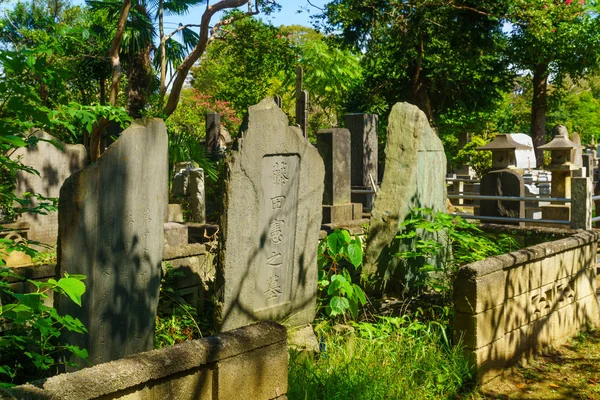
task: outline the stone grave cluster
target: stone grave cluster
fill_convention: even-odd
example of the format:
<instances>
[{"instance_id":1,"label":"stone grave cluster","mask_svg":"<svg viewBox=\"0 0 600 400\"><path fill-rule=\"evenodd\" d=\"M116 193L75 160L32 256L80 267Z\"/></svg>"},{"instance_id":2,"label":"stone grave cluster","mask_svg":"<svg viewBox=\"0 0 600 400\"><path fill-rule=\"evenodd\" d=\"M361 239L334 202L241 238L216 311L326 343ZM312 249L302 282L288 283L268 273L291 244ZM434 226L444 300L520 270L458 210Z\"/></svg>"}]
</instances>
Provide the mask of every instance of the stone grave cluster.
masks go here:
<instances>
[{"instance_id":1,"label":"stone grave cluster","mask_svg":"<svg viewBox=\"0 0 600 400\"><path fill-rule=\"evenodd\" d=\"M381 189L377 189L377 117L369 114L351 114L346 117L345 127L318 131L316 148L309 142L300 128L290 125L285 114L271 98L249 108L236 149L224 162L226 169L223 198L224 211L220 216L214 276L215 320L220 330L229 330L261 320L285 321L290 326L306 326L314 320L317 291L317 246L325 215L332 226L362 219L364 209L371 209L373 215L368 242L366 271L377 273L387 246L412 207L430 207L437 211L444 211L446 194L444 182L446 160L441 142L430 127L423 113L408 104L396 104L390 117L386 155L387 174L383 174ZM175 249L182 248L187 252L197 250L188 235L195 227L205 226L204 177L202 169L182 167L174 177L172 190L192 204L192 222L183 226L176 207L168 204L168 143L165 125L161 120L137 120L94 163L85 167L85 153L65 146L55 184L57 192L46 192L50 196L59 194L59 209L56 233L48 242L57 241L58 274L84 274L87 288L81 308L61 298L57 304L59 311L81 319L90 332L85 335L65 334L70 342L89 350L91 364L98 364L152 348L163 259L178 261ZM206 119L213 136L220 138L218 114Z\"/></svg>"}]
</instances>

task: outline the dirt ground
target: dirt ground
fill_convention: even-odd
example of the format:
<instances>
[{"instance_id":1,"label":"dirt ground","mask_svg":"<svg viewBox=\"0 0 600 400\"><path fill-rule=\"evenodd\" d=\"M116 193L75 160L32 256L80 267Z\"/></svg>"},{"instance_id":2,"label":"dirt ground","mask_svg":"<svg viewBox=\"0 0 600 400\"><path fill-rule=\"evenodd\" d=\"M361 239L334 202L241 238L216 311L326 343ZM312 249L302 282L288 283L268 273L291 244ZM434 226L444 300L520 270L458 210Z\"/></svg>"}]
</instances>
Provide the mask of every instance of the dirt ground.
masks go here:
<instances>
[{"instance_id":1,"label":"dirt ground","mask_svg":"<svg viewBox=\"0 0 600 400\"><path fill-rule=\"evenodd\" d=\"M565 345L543 356L539 356L525 368L517 367L514 373L504 378L497 379L490 384L480 389L477 394L469 396L473 399L591 399L600 400L600 330L589 333L582 333L577 337L568 341Z\"/></svg>"}]
</instances>

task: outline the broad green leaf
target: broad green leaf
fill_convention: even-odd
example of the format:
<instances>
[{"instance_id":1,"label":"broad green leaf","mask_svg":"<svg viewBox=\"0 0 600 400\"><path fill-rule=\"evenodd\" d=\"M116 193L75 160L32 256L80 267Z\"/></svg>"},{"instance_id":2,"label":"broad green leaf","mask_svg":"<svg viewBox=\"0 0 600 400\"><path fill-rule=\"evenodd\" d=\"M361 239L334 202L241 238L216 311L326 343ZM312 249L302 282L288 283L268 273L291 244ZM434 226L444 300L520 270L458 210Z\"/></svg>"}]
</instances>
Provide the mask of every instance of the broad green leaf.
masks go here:
<instances>
[{"instance_id":1,"label":"broad green leaf","mask_svg":"<svg viewBox=\"0 0 600 400\"><path fill-rule=\"evenodd\" d=\"M27 143L21 138L17 136L12 135L8 135L4 136L5 135L0 135L0 141L7 143L16 147L23 147L27 146Z\"/></svg>"},{"instance_id":2,"label":"broad green leaf","mask_svg":"<svg viewBox=\"0 0 600 400\"><path fill-rule=\"evenodd\" d=\"M84 360L88 360L88 352L86 349L82 349L77 346L71 345L65 345L65 348L73 354L78 357Z\"/></svg>"},{"instance_id":3,"label":"broad green leaf","mask_svg":"<svg viewBox=\"0 0 600 400\"><path fill-rule=\"evenodd\" d=\"M362 263L362 259L363 255L362 251L362 247L359 243L353 242L349 244L348 243L347 252L347 253L349 260L355 268L359 268Z\"/></svg>"},{"instance_id":4,"label":"broad green leaf","mask_svg":"<svg viewBox=\"0 0 600 400\"><path fill-rule=\"evenodd\" d=\"M71 299L74 302L81 307L81 297L85 292L85 284L78 279L74 278L62 278L58 281L57 286L63 290Z\"/></svg>"},{"instance_id":5,"label":"broad green leaf","mask_svg":"<svg viewBox=\"0 0 600 400\"><path fill-rule=\"evenodd\" d=\"M332 312L332 316L337 315L343 314L348 309L350 304L348 299L344 297L339 296L335 296L331 298L330 305Z\"/></svg>"}]
</instances>

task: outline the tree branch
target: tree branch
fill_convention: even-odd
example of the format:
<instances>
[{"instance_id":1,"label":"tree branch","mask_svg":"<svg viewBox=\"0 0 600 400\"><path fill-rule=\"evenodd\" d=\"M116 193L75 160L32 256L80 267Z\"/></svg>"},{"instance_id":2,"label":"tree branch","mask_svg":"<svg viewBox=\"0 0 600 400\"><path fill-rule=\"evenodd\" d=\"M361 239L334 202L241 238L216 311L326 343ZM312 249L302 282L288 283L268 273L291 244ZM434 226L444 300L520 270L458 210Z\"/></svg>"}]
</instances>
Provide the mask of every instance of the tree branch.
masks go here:
<instances>
[{"instance_id":1,"label":"tree branch","mask_svg":"<svg viewBox=\"0 0 600 400\"><path fill-rule=\"evenodd\" d=\"M119 55L120 48L129 12L131 8L131 0L124 0L115 35L111 44L109 52L109 56L113 73L109 98L109 104L115 106L117 102L120 81L122 72ZM90 158L92 162L97 160L100 156L102 152L101 145L101 141L102 135L107 126L109 121L105 118L101 118L94 126L91 133L90 148Z\"/></svg>"},{"instance_id":2,"label":"tree branch","mask_svg":"<svg viewBox=\"0 0 600 400\"><path fill-rule=\"evenodd\" d=\"M171 91L164 109L164 113L167 117L173 113L177 107L178 102L182 88L188 73L193 65L203 54L209 41L209 25L212 17L218 12L227 9L236 8L250 2L247 0L221 0L210 7L207 1L207 7L201 19L199 38L198 42L190 54L184 60L178 68ZM216 30L214 29L223 25L218 22L212 30L213 34Z\"/></svg>"}]
</instances>

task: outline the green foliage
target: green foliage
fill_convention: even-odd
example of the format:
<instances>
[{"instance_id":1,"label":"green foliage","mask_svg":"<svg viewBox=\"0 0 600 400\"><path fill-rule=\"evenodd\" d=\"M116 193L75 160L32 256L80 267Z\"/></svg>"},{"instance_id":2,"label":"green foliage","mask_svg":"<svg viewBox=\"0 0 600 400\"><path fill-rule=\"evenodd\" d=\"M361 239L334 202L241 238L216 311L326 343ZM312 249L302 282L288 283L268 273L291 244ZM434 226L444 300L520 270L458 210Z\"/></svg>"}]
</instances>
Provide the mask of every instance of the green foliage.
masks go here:
<instances>
[{"instance_id":1,"label":"green foliage","mask_svg":"<svg viewBox=\"0 0 600 400\"><path fill-rule=\"evenodd\" d=\"M206 175L214 182L217 178L217 168L206 153L206 147L204 143L206 131L206 113L211 112L220 113L221 123L227 131L233 133L238 131L241 121L228 102L217 100L209 95L201 93L194 89L183 91L178 108L166 121L169 138L169 160L170 170L174 173L179 172L173 170L174 164L185 162L194 162L204 169Z\"/></svg>"},{"instance_id":2,"label":"green foliage","mask_svg":"<svg viewBox=\"0 0 600 400\"><path fill-rule=\"evenodd\" d=\"M328 326L317 326L316 331L321 338L321 353L314 357L292 351L289 366L289 383L288 396L290 400L297 399L428 399L457 398L471 382L471 372L469 362L464 355L460 345L452 347L442 325L437 322L424 323L407 316L397 317L380 317L377 323L353 323L342 333L337 333Z\"/></svg>"},{"instance_id":3,"label":"green foliage","mask_svg":"<svg viewBox=\"0 0 600 400\"><path fill-rule=\"evenodd\" d=\"M506 41L502 33L500 20L494 16L504 6L498 2L488 1L479 2L475 5L465 1L439 2L426 0L410 2L395 0L385 1L373 4L359 0L333 0L326 4L324 15L328 23L326 29L337 34L345 44L364 53L361 61L365 75L365 86L356 95L354 108L387 114L392 105L399 101L407 101L420 107L430 119L436 122L439 116L451 110L458 114L464 115L485 110L494 105L499 98L498 89L505 88L510 83L507 62L502 53Z\"/></svg>"},{"instance_id":4,"label":"green foliage","mask_svg":"<svg viewBox=\"0 0 600 400\"><path fill-rule=\"evenodd\" d=\"M63 353L71 354L85 361L88 356L87 350L63 342L60 337L64 330L83 334L88 332L81 321L68 315L60 316L56 310L43 304L51 290L56 296L61 295L68 297L80 307L82 296L85 292L84 276L67 274L59 280L50 279L46 282L26 280L37 289L32 293L20 294L13 291L9 282L13 280L23 280L20 276L15 274L8 269L1 269L0 274L0 293L2 297L2 304L0 308L0 325L3 331L0 337L0 387L10 386L41 378L58 371L60 365L78 366L74 363L59 360Z\"/></svg>"},{"instance_id":5,"label":"green foliage","mask_svg":"<svg viewBox=\"0 0 600 400\"><path fill-rule=\"evenodd\" d=\"M319 285L321 301L326 303L325 312L329 317L345 316L348 311L352 318L356 319L358 315L359 305L364 306L366 302L366 295L360 286L352 282L352 275L356 276L362 264L363 253L361 241L358 237L352 238L346 230L337 229L328 235L326 239L320 242L318 251Z\"/></svg>"},{"instance_id":6,"label":"green foliage","mask_svg":"<svg viewBox=\"0 0 600 400\"><path fill-rule=\"evenodd\" d=\"M447 300L451 299L453 280L460 266L495 255L511 252L519 248L518 244L510 236L502 234L498 238L487 235L475 225L458 216L452 216L442 212L435 213L430 209L417 209L412 211L402 224L396 239L397 243L391 247L400 249L395 256L400 258L404 265L406 271L411 271L413 275L411 280L406 283L409 290L422 289L430 290L441 295Z\"/></svg>"},{"instance_id":7,"label":"green foliage","mask_svg":"<svg viewBox=\"0 0 600 400\"><path fill-rule=\"evenodd\" d=\"M290 41L274 26L268 25L256 18L242 18L229 26L225 27L218 40L212 43L199 67L192 70L194 79L192 85L202 93L209 94L218 100L229 101L240 118L244 115L248 107L259 102L268 95L274 95L273 87L283 80L282 74L293 73L294 54Z\"/></svg>"},{"instance_id":8,"label":"green foliage","mask_svg":"<svg viewBox=\"0 0 600 400\"><path fill-rule=\"evenodd\" d=\"M470 142L457 152L457 154L453 160L453 165L468 165L472 167L475 172L478 179L480 179L492 169L492 156L490 151L479 151L475 149L488 143L488 140L480 136L473 136Z\"/></svg>"},{"instance_id":9,"label":"green foliage","mask_svg":"<svg viewBox=\"0 0 600 400\"><path fill-rule=\"evenodd\" d=\"M196 320L197 310L183 299L181 293L174 289L176 279L184 276L184 272L174 270L170 264L166 263L166 273L162 278L156 319L155 336L155 348L161 348L173 345L188 340L196 339L202 337L202 332Z\"/></svg>"}]
</instances>

